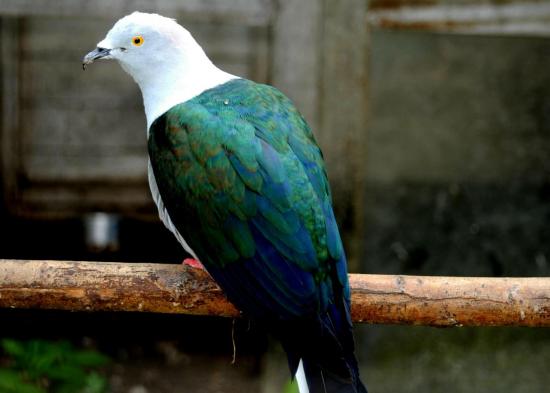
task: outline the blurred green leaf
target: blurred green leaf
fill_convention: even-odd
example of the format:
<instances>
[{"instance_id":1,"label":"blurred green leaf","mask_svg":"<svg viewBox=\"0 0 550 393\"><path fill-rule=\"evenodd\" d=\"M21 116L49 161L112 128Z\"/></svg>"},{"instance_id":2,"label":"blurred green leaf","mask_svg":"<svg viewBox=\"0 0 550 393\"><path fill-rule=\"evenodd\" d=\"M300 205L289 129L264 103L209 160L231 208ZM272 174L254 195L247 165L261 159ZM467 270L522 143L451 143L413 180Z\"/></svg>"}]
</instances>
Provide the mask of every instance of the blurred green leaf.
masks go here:
<instances>
[{"instance_id":1,"label":"blurred green leaf","mask_svg":"<svg viewBox=\"0 0 550 393\"><path fill-rule=\"evenodd\" d=\"M294 381L289 380L286 384L283 389L283 393L299 393L298 384Z\"/></svg>"},{"instance_id":2,"label":"blurred green leaf","mask_svg":"<svg viewBox=\"0 0 550 393\"><path fill-rule=\"evenodd\" d=\"M82 351L77 351L72 354L70 358L71 362L72 362L83 367L97 367L105 365L111 360L106 356L100 353L95 351L85 350L80 350Z\"/></svg>"},{"instance_id":3,"label":"blurred green leaf","mask_svg":"<svg viewBox=\"0 0 550 393\"><path fill-rule=\"evenodd\" d=\"M6 366L0 369L0 393L103 393L107 391L107 380L94 370L105 365L110 361L108 357L96 351L90 350L82 350L74 348L72 344L66 341L52 342L41 340L32 340L25 342L6 339L0 341L1 347L7 358ZM48 391L44 390L42 386L48 386Z\"/></svg>"},{"instance_id":4,"label":"blurred green leaf","mask_svg":"<svg viewBox=\"0 0 550 393\"><path fill-rule=\"evenodd\" d=\"M86 382L83 393L101 393L107 391L107 379L96 372L92 372L87 375Z\"/></svg>"},{"instance_id":5,"label":"blurred green leaf","mask_svg":"<svg viewBox=\"0 0 550 393\"><path fill-rule=\"evenodd\" d=\"M75 382L83 381L86 377L87 374L85 370L78 366L73 364L62 363L62 364L57 365L57 367L46 370L46 376L53 381L64 381L68 382L77 381Z\"/></svg>"},{"instance_id":6,"label":"blurred green leaf","mask_svg":"<svg viewBox=\"0 0 550 393\"><path fill-rule=\"evenodd\" d=\"M2 349L8 354L12 356L17 357L24 356L25 352L25 349L22 344L14 340L8 339L3 339L1 342Z\"/></svg>"},{"instance_id":7,"label":"blurred green leaf","mask_svg":"<svg viewBox=\"0 0 550 393\"><path fill-rule=\"evenodd\" d=\"M0 369L0 393L46 393L46 391L33 384L28 383L24 381L19 373L12 370Z\"/></svg>"}]
</instances>

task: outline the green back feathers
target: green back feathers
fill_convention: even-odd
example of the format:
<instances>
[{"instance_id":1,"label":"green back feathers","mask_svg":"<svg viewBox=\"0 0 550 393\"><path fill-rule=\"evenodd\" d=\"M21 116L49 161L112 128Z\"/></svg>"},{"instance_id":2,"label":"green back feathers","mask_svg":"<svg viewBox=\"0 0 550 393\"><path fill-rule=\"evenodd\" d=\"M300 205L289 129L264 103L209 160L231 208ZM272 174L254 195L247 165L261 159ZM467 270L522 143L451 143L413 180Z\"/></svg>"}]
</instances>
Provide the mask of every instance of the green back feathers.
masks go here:
<instances>
[{"instance_id":1,"label":"green back feathers","mask_svg":"<svg viewBox=\"0 0 550 393\"><path fill-rule=\"evenodd\" d=\"M275 308L281 303L289 314L296 314L328 304L331 296L325 287L336 285L347 291L347 279L341 273L345 258L332 211L330 193L321 153L308 126L291 102L275 88L240 79L221 85L171 109L152 124L148 143L152 166L161 196L176 227L221 286L228 273L246 264L248 269L258 270L251 280L256 282L243 284L268 292L275 300ZM296 290L304 300L297 306L291 304L297 297ZM258 278L266 274L275 281L267 283ZM237 289L232 297L239 297Z\"/></svg>"}]
</instances>

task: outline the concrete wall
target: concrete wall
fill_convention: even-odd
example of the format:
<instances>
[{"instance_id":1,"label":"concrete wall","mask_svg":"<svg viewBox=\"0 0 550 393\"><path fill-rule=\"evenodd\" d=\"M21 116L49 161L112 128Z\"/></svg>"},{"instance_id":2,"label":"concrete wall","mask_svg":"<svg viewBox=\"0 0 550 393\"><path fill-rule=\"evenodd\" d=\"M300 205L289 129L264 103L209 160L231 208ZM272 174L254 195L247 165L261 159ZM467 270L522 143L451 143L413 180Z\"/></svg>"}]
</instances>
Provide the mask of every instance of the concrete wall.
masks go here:
<instances>
[{"instance_id":1,"label":"concrete wall","mask_svg":"<svg viewBox=\"0 0 550 393\"><path fill-rule=\"evenodd\" d=\"M499 276L548 276L550 272L550 160L550 41L546 38L466 35L375 30L371 37L369 108L370 113L365 164L367 172L366 205L365 269L370 272L401 274ZM374 392L530 392L545 392L550 381L544 365L550 360L550 331L504 328L438 330L414 327L362 326L358 329L365 377Z\"/></svg>"}]
</instances>

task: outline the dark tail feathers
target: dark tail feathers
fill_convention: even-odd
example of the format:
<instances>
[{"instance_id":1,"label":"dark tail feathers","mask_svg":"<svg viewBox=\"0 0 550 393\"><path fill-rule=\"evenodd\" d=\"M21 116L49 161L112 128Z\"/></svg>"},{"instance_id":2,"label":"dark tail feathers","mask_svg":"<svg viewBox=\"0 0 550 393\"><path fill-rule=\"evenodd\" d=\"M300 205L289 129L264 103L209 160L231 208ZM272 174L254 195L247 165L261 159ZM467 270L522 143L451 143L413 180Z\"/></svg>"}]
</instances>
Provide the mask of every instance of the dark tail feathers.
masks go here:
<instances>
[{"instance_id":1,"label":"dark tail feathers","mask_svg":"<svg viewBox=\"0 0 550 393\"><path fill-rule=\"evenodd\" d=\"M338 319L328 313L317 320L306 320L283 323L279 325L278 333L288 358L289 366L292 376L296 374L301 359L303 363L304 371L309 389L309 393L368 393L360 379L357 361L354 354L354 342L351 327L351 322L335 323Z\"/></svg>"},{"instance_id":2,"label":"dark tail feathers","mask_svg":"<svg viewBox=\"0 0 550 393\"><path fill-rule=\"evenodd\" d=\"M354 358L349 360L354 364L349 364L350 369L351 379L343 377L323 367L314 359L309 359L302 359L307 382L309 390L309 393L367 393L367 390L359 378L359 373L357 367L357 363Z\"/></svg>"}]
</instances>

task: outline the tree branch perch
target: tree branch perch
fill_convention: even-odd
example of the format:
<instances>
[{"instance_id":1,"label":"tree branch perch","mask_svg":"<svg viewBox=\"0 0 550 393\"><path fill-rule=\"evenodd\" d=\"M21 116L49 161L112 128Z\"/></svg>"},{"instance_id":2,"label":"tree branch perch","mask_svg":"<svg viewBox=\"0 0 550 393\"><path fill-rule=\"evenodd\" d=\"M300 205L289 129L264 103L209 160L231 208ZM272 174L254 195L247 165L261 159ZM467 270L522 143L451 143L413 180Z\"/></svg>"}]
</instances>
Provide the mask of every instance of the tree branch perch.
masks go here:
<instances>
[{"instance_id":1,"label":"tree branch perch","mask_svg":"<svg viewBox=\"0 0 550 393\"><path fill-rule=\"evenodd\" d=\"M234 317L240 315L235 307L226 300L221 290L204 271L180 265L137 263L123 263L46 261L0 260L0 308L29 308L80 311L133 311L203 315ZM540 326L550 327L550 278L503 278L467 277L404 276L350 274L352 292L352 317L355 322L390 324L408 324L434 326Z\"/></svg>"}]
</instances>

